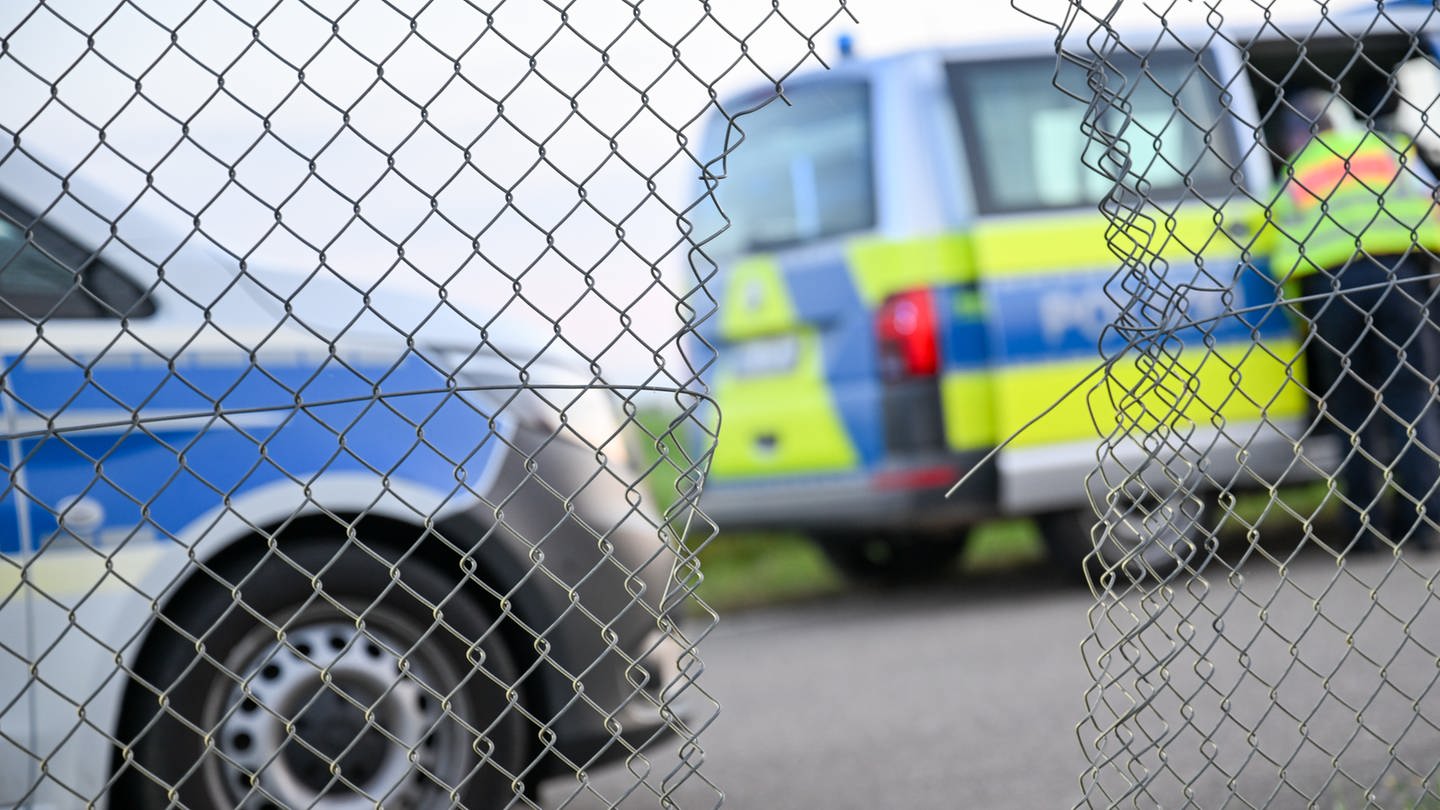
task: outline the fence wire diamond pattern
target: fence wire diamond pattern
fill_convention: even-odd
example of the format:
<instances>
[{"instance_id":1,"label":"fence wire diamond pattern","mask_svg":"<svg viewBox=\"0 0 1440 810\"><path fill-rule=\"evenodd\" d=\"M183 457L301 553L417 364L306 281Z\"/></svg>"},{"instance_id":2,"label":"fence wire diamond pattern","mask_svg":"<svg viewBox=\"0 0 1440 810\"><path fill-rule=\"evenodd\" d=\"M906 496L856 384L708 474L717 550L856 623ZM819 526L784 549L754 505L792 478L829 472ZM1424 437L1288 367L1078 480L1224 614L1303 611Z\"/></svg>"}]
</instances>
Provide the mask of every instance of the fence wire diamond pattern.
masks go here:
<instances>
[{"instance_id":1,"label":"fence wire diamond pattern","mask_svg":"<svg viewBox=\"0 0 1440 810\"><path fill-rule=\"evenodd\" d=\"M531 1L14 2L0 9L0 130L0 434L0 804L33 807L718 807L724 794L705 776L701 733L717 713L695 648L716 617L697 595L699 549L715 530L694 505L714 439L703 373L713 353L693 331L713 310L699 220L724 160L697 152L696 125L728 81L779 83L815 56L813 40L845 10L843 2L792 9L769 3L677 4ZM590 773L609 762L626 776L598 784Z\"/></svg>"},{"instance_id":2,"label":"fence wire diamond pattern","mask_svg":"<svg viewBox=\"0 0 1440 810\"><path fill-rule=\"evenodd\" d=\"M1394 3L1340 10L1316 2L1305 25L1281 23L1264 4L1211 4L1200 28L1171 23L1184 4L1153 4L1128 28L1118 21L1119 4L1070 3L1061 15L1041 14L1058 35L1056 85L1086 106L1087 164L1114 184L1102 205L1117 268L1106 287L1119 313L1110 327L1116 347L1087 396L1107 435L1091 480L1097 516L1088 571L1096 600L1083 650L1093 678L1078 736L1088 758L1080 807L1415 807L1440 802L1436 678L1440 630L1435 621L1436 408L1435 223L1433 99L1419 93L1414 76L1435 70L1427 43L1437 23L1433 7ZM1251 93L1261 120L1239 122L1257 138L1226 143L1228 120L1197 117L1196 92L1226 101ZM1200 185L1201 164L1176 164L1163 145L1190 132L1204 136L1203 162L1222 161L1233 181L1215 189ZM1267 472L1249 464L1252 443L1276 430L1294 449L1287 462ZM1242 310L1234 293L1246 273L1259 274L1279 293L1276 306ZM1180 86L1166 85L1147 66L1159 53L1179 51L1192 63ZM1260 340L1266 318L1302 324L1304 340L1291 347ZM1217 324L1237 317L1251 326L1252 342L1239 350L1219 345ZM1246 386L1247 369L1282 363L1287 382L1275 391ZM1203 210L1209 226L1186 231L1180 206ZM1186 179L1178 201L1152 191L1177 175ZM1247 397L1253 423L1220 417ZM1290 396L1307 406L1300 420L1280 418ZM1229 378L1218 401L1200 381ZM1243 261L1215 261L1216 249Z\"/></svg>"}]
</instances>

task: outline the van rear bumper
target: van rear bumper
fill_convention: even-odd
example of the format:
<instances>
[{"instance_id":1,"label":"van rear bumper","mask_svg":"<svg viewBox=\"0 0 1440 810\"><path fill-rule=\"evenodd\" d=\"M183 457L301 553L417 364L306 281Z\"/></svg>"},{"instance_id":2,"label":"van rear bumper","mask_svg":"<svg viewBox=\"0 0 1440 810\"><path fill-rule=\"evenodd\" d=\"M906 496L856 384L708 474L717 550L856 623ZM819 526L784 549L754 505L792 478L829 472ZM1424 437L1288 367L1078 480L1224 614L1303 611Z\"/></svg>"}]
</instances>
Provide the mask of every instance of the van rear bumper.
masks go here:
<instances>
[{"instance_id":1,"label":"van rear bumper","mask_svg":"<svg viewBox=\"0 0 1440 810\"><path fill-rule=\"evenodd\" d=\"M1000 508L1008 515L1031 515L1086 504L1090 497L1103 504L1107 492L1130 482L1143 481L1146 488L1158 494L1176 489L1177 483L1200 492L1223 489L1233 491L1297 485L1328 476L1337 468L1341 452L1331 437L1306 436L1310 420L1297 418L1276 421L1238 423L1222 428L1196 428L1185 436L1156 434L1145 437L1147 442L1158 442L1149 449L1125 439L1104 450L1095 440L1006 450L997 459Z\"/></svg>"},{"instance_id":2,"label":"van rear bumper","mask_svg":"<svg viewBox=\"0 0 1440 810\"><path fill-rule=\"evenodd\" d=\"M1331 475L1338 465L1339 447L1330 437L1305 436L1309 420L1297 418L1270 422L1236 423L1223 429L1197 428L1182 439L1175 435L1150 452L1135 443L1120 442L1103 454L1096 440L1005 450L977 471L951 498L944 497L949 488L983 459L984 452L915 458L867 472L828 476L773 477L745 482L711 478L701 495L700 508L724 530L944 529L1000 517L1030 516L1104 501L1106 492L1136 479L1158 494L1173 490L1178 482L1197 491L1242 491L1302 484Z\"/></svg>"},{"instance_id":3,"label":"van rear bumper","mask_svg":"<svg viewBox=\"0 0 1440 810\"><path fill-rule=\"evenodd\" d=\"M747 529L829 530L838 529L916 529L953 527L993 517L997 514L997 476L994 464L983 465L951 499L945 496L949 489L984 458L984 451L964 454L938 454L913 458L861 472L830 475L771 477L754 481L738 481L714 478L707 481L700 500L700 509L724 530Z\"/></svg>"}]
</instances>

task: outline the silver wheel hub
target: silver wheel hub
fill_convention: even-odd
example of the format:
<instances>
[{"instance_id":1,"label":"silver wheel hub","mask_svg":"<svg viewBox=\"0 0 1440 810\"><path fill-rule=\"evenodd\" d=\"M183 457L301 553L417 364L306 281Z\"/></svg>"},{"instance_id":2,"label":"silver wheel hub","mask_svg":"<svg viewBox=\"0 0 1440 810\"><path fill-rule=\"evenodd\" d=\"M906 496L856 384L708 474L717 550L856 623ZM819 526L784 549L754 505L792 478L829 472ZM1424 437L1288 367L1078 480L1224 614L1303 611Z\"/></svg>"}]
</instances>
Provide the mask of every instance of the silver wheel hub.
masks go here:
<instances>
[{"instance_id":1,"label":"silver wheel hub","mask_svg":"<svg viewBox=\"0 0 1440 810\"><path fill-rule=\"evenodd\" d=\"M310 807L338 810L370 808L383 801L386 806L415 807L436 788L426 773L443 769L442 758L454 758L456 740L441 740L453 735L454 724L444 722L441 701L422 685L436 674L424 671L424 662L400 657L404 648L372 629L360 634L352 623L338 620L306 625L287 632L285 642L257 645L234 670L245 677L224 696L215 743L222 756L216 773L232 806L249 810Z\"/></svg>"}]
</instances>

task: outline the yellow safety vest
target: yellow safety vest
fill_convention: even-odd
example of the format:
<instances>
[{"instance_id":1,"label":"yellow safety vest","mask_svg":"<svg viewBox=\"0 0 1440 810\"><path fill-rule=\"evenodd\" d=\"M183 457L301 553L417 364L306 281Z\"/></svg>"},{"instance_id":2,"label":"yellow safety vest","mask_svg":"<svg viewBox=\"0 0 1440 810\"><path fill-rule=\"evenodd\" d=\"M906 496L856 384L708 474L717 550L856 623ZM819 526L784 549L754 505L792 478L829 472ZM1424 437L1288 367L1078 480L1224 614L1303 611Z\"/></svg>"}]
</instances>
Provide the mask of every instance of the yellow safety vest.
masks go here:
<instances>
[{"instance_id":1,"label":"yellow safety vest","mask_svg":"<svg viewBox=\"0 0 1440 810\"><path fill-rule=\"evenodd\" d=\"M1440 253L1440 220L1432 186L1420 177L1429 175L1406 141L1391 142L1375 132L1347 133L1325 132L1317 136L1289 161L1285 177L1280 183L1252 247L1259 254L1269 256L1271 273L1281 281L1302 277L1322 269L1339 268L1361 253L1373 256L1402 254L1420 249Z\"/></svg>"}]
</instances>

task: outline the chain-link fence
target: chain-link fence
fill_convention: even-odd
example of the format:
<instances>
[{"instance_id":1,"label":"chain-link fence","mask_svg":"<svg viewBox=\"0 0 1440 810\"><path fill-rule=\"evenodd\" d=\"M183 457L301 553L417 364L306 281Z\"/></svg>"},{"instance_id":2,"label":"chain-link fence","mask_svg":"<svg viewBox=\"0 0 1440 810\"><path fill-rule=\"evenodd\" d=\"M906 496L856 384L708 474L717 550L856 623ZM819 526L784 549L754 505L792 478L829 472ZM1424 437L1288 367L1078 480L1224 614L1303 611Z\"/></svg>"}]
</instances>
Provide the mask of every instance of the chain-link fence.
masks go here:
<instances>
[{"instance_id":1,"label":"chain-link fence","mask_svg":"<svg viewBox=\"0 0 1440 810\"><path fill-rule=\"evenodd\" d=\"M845 4L644 4L632 2L230 0L9 2L0 9L0 354L0 806L145 808L540 807L719 805L698 737L719 709L702 684L695 646L715 617L697 597L697 552L714 530L693 504L713 443L703 372L710 350L691 333L712 311L701 221L723 159L696 146L697 123L729 80L771 86L816 57L813 41ZM618 762L628 778L596 787L591 771Z\"/></svg>"},{"instance_id":2,"label":"chain-link fence","mask_svg":"<svg viewBox=\"0 0 1440 810\"><path fill-rule=\"evenodd\" d=\"M1272 4L1011 3L1051 28L1024 41L851 64L827 79L797 77L847 2L684 4L549 0L56 2L0 7L0 356L0 808L713 807L724 803L701 736L719 714L697 648L717 619L699 595L699 553L717 534L696 500L714 461L706 505L761 526L799 519L847 575L891 584L944 568L975 521L1034 516L1054 556L1086 574L1091 590L1080 807L1440 807L1440 626L1435 623L1440 491L1440 313L1437 308L1440 16L1432 4ZM798 672L801 680L844 679L847 650ZM1103 363L1049 412L1036 414L1092 363L1097 343ZM1031 92L1036 77L1069 97L1063 109ZM937 496L965 469L971 478L948 505ZM731 421L717 451L717 400ZM710 259L727 224L724 268Z\"/></svg>"},{"instance_id":3,"label":"chain-link fence","mask_svg":"<svg viewBox=\"0 0 1440 810\"><path fill-rule=\"evenodd\" d=\"M1115 17L1120 4L1074 3L1052 19L1060 57L1055 85L1086 105L1087 164L1112 184L1101 206L1118 266L1105 287L1118 312L1109 327L1104 373L1088 394L1105 440L1091 486L1098 516L1086 568L1096 599L1083 649L1093 679L1078 736L1088 758L1082 807L1428 807L1440 800L1440 704L1435 693L1440 629L1435 620L1440 344L1434 296L1440 225L1436 204L1437 11L1429 4L1385 3L1336 9L1322 1L1285 24L1269 17L1269 4L1210 4L1204 24L1173 25L1176 4L1156 4L1126 29ZM1271 292L1258 303L1239 292L1259 279Z\"/></svg>"}]
</instances>

